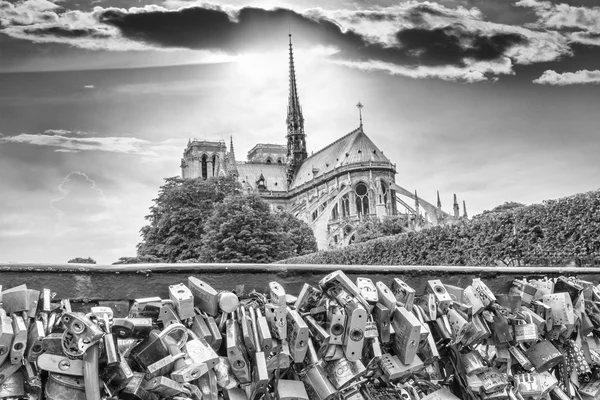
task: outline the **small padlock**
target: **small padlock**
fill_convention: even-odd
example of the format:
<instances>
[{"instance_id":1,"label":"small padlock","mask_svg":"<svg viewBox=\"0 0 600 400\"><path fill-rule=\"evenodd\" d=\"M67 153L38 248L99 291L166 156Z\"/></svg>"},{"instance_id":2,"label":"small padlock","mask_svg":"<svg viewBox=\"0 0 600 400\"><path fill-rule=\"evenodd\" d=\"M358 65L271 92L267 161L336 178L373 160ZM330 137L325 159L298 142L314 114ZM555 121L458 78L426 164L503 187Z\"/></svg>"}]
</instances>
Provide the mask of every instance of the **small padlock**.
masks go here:
<instances>
[{"instance_id":1,"label":"small padlock","mask_svg":"<svg viewBox=\"0 0 600 400\"><path fill-rule=\"evenodd\" d=\"M323 295L322 291L305 282L300 292L294 305L295 309L300 312L304 312L320 305L323 300Z\"/></svg>"},{"instance_id":2,"label":"small padlock","mask_svg":"<svg viewBox=\"0 0 600 400\"><path fill-rule=\"evenodd\" d=\"M119 339L140 338L146 338L152 329L152 318L113 318L112 329L117 335Z\"/></svg>"},{"instance_id":3,"label":"small padlock","mask_svg":"<svg viewBox=\"0 0 600 400\"><path fill-rule=\"evenodd\" d=\"M357 375L361 373L366 369L360 359L356 361L350 361L345 358L341 358L341 359L333 361L327 363L324 368L331 382L337 390L339 389L351 380Z\"/></svg>"},{"instance_id":4,"label":"small padlock","mask_svg":"<svg viewBox=\"0 0 600 400\"><path fill-rule=\"evenodd\" d=\"M477 351L471 351L467 353L461 354L461 360L465 368L465 372L469 375L479 374L485 371L489 367L485 364L481 354Z\"/></svg>"},{"instance_id":5,"label":"small padlock","mask_svg":"<svg viewBox=\"0 0 600 400\"><path fill-rule=\"evenodd\" d=\"M395 353L403 363L407 365L411 364L416 355L420 339L421 324L414 314L402 307L400 307L395 310L392 322L395 332L396 331L394 345Z\"/></svg>"},{"instance_id":6,"label":"small padlock","mask_svg":"<svg viewBox=\"0 0 600 400\"><path fill-rule=\"evenodd\" d=\"M301 378L311 395L310 399L323 400L331 400L337 391L330 381L323 367L323 362L319 360L312 341L309 338L308 345L308 353L309 364L304 374Z\"/></svg>"},{"instance_id":7,"label":"small padlock","mask_svg":"<svg viewBox=\"0 0 600 400\"><path fill-rule=\"evenodd\" d=\"M378 303L385 307L392 312L396 309L396 298L394 294L390 288L383 282L379 281L375 284L378 295Z\"/></svg>"},{"instance_id":8,"label":"small padlock","mask_svg":"<svg viewBox=\"0 0 600 400\"><path fill-rule=\"evenodd\" d=\"M412 308L415 298L416 291L399 278L394 278L392 283L391 290L395 297L397 302L408 310L412 311Z\"/></svg>"},{"instance_id":9,"label":"small padlock","mask_svg":"<svg viewBox=\"0 0 600 400\"><path fill-rule=\"evenodd\" d=\"M299 363L303 362L307 352L307 343L309 336L309 328L297 311L288 307L287 310L286 321L288 330L287 335L289 343L291 356L295 363Z\"/></svg>"},{"instance_id":10,"label":"small padlock","mask_svg":"<svg viewBox=\"0 0 600 400\"><path fill-rule=\"evenodd\" d=\"M167 345L162 339L173 332L178 330L182 332L182 336L179 342L182 347L187 339L188 334L186 328L180 324L174 324L169 326L162 331L154 330L150 331L149 336L131 350L129 356L134 365L141 371L145 371L148 366L164 358L170 354Z\"/></svg>"},{"instance_id":11,"label":"small padlock","mask_svg":"<svg viewBox=\"0 0 600 400\"><path fill-rule=\"evenodd\" d=\"M379 335L380 341L385 344L390 342L390 317L391 319L390 309L380 303L377 303L374 308L373 313L373 318L376 324Z\"/></svg>"},{"instance_id":12,"label":"small padlock","mask_svg":"<svg viewBox=\"0 0 600 400\"><path fill-rule=\"evenodd\" d=\"M76 377L54 373L49 373L44 389L45 393L45 398L48 400L86 400L84 381L82 377Z\"/></svg>"},{"instance_id":13,"label":"small padlock","mask_svg":"<svg viewBox=\"0 0 600 400\"><path fill-rule=\"evenodd\" d=\"M277 383L276 392L276 400L310 400L307 393L306 389L304 385L301 381L285 379L279 379Z\"/></svg>"},{"instance_id":14,"label":"small padlock","mask_svg":"<svg viewBox=\"0 0 600 400\"><path fill-rule=\"evenodd\" d=\"M42 347L42 341L45 336L45 332L42 321L38 320L34 320L30 325L28 329L28 334L26 352L26 360L29 362L35 362L43 350Z\"/></svg>"},{"instance_id":15,"label":"small padlock","mask_svg":"<svg viewBox=\"0 0 600 400\"><path fill-rule=\"evenodd\" d=\"M377 290L371 279L363 277L358 277L356 281L356 286L357 286L362 297L369 303L374 304L378 302L379 298Z\"/></svg>"},{"instance_id":16,"label":"small padlock","mask_svg":"<svg viewBox=\"0 0 600 400\"><path fill-rule=\"evenodd\" d=\"M234 293L227 291L217 291L205 282L195 277L188 277L188 286L194 296L195 302L199 309L211 316L216 317L220 312L231 313L237 309L239 305L239 299Z\"/></svg>"},{"instance_id":17,"label":"small padlock","mask_svg":"<svg viewBox=\"0 0 600 400\"><path fill-rule=\"evenodd\" d=\"M529 359L537 371L542 372L546 371L563 361L564 357L562 353L553 346L552 343L547 340L543 340L534 344L525 352L525 356Z\"/></svg>"},{"instance_id":18,"label":"small padlock","mask_svg":"<svg viewBox=\"0 0 600 400\"><path fill-rule=\"evenodd\" d=\"M192 292L183 284L181 283L177 285L169 285L169 298L174 304L178 315L181 320L186 320L186 319L194 317L194 298Z\"/></svg>"}]
</instances>

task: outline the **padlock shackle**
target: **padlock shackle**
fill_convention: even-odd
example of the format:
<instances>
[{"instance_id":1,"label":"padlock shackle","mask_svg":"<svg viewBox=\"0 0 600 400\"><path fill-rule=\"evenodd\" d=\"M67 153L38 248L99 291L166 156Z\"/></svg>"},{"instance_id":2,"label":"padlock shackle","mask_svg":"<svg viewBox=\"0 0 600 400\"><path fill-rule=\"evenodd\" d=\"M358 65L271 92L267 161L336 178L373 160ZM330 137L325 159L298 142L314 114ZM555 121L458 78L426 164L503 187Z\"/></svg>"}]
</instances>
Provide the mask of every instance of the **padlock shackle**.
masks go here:
<instances>
[{"instance_id":1,"label":"padlock shackle","mask_svg":"<svg viewBox=\"0 0 600 400\"><path fill-rule=\"evenodd\" d=\"M188 339L188 330L183 324L179 323L173 323L158 333L157 338L161 339L165 336L177 330L179 330L183 332L182 338L177 342L177 346L181 349L184 346Z\"/></svg>"}]
</instances>

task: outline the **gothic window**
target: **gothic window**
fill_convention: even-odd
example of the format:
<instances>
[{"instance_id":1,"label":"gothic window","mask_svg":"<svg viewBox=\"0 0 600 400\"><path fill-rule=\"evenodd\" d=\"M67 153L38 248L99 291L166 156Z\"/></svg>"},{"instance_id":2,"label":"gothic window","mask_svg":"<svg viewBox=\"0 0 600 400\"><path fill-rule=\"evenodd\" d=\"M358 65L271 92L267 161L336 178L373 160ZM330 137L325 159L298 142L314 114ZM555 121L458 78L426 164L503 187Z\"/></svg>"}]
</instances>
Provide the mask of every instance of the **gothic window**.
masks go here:
<instances>
[{"instance_id":1,"label":"gothic window","mask_svg":"<svg viewBox=\"0 0 600 400\"><path fill-rule=\"evenodd\" d=\"M282 159L280 158L278 158L277 161L278 164L282 164Z\"/></svg>"},{"instance_id":2,"label":"gothic window","mask_svg":"<svg viewBox=\"0 0 600 400\"><path fill-rule=\"evenodd\" d=\"M316 211L313 211L312 215L312 219L313 221L317 219L318 215L318 210L314 210Z\"/></svg>"},{"instance_id":3,"label":"gothic window","mask_svg":"<svg viewBox=\"0 0 600 400\"><path fill-rule=\"evenodd\" d=\"M342 217L349 217L350 215L349 198L349 194L345 194L342 198L341 200L342 204Z\"/></svg>"},{"instance_id":4,"label":"gothic window","mask_svg":"<svg viewBox=\"0 0 600 400\"><path fill-rule=\"evenodd\" d=\"M334 239L334 243L337 244L339 239L338 236L339 235L335 235L333 239Z\"/></svg>"},{"instance_id":5,"label":"gothic window","mask_svg":"<svg viewBox=\"0 0 600 400\"><path fill-rule=\"evenodd\" d=\"M389 211L389 192L386 184L382 181L381 184L382 193L380 196L380 202L384 204L387 211L388 209Z\"/></svg>"},{"instance_id":6,"label":"gothic window","mask_svg":"<svg viewBox=\"0 0 600 400\"><path fill-rule=\"evenodd\" d=\"M338 205L339 204L335 204L332 210L331 215L331 220L337 220L339 216Z\"/></svg>"},{"instance_id":7,"label":"gothic window","mask_svg":"<svg viewBox=\"0 0 600 400\"><path fill-rule=\"evenodd\" d=\"M355 240L355 235L352 235L352 236L349 241L348 244L352 244Z\"/></svg>"},{"instance_id":8,"label":"gothic window","mask_svg":"<svg viewBox=\"0 0 600 400\"><path fill-rule=\"evenodd\" d=\"M266 162L267 164L271 164L272 163L272 159L270 157L268 158L267 158Z\"/></svg>"},{"instance_id":9,"label":"gothic window","mask_svg":"<svg viewBox=\"0 0 600 400\"><path fill-rule=\"evenodd\" d=\"M212 162L212 171L208 171L212 174L209 176L216 176L215 172L217 169L217 156L215 155L213 155Z\"/></svg>"},{"instance_id":10,"label":"gothic window","mask_svg":"<svg viewBox=\"0 0 600 400\"><path fill-rule=\"evenodd\" d=\"M363 183L358 183L355 188L356 209L358 215L369 215L369 204L368 191L367 186Z\"/></svg>"},{"instance_id":11,"label":"gothic window","mask_svg":"<svg viewBox=\"0 0 600 400\"><path fill-rule=\"evenodd\" d=\"M202 179L206 180L207 178L207 156L205 155L203 155L201 160L202 168Z\"/></svg>"}]
</instances>

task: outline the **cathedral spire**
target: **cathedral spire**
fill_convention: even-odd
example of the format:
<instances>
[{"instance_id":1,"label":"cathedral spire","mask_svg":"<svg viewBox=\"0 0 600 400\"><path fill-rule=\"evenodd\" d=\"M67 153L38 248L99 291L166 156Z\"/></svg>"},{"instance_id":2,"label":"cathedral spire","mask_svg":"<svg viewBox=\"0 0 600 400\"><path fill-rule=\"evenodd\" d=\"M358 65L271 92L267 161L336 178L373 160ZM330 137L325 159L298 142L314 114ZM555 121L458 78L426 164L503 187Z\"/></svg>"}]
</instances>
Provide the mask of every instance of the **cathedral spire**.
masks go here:
<instances>
[{"instance_id":1,"label":"cathedral spire","mask_svg":"<svg viewBox=\"0 0 600 400\"><path fill-rule=\"evenodd\" d=\"M466 207L466 203L463 199L463 217L467 219L468 219L468 216Z\"/></svg>"},{"instance_id":2,"label":"cathedral spire","mask_svg":"<svg viewBox=\"0 0 600 400\"><path fill-rule=\"evenodd\" d=\"M442 206L440 198L439 191L437 191L437 208L440 209L442 208Z\"/></svg>"},{"instance_id":3,"label":"cathedral spire","mask_svg":"<svg viewBox=\"0 0 600 400\"><path fill-rule=\"evenodd\" d=\"M454 196L454 202L453 206L454 216L457 220L460 217L459 212L459 206L457 201L457 197L455 193Z\"/></svg>"},{"instance_id":4,"label":"cathedral spire","mask_svg":"<svg viewBox=\"0 0 600 400\"><path fill-rule=\"evenodd\" d=\"M304 130L304 120L298 94L291 37L289 33L289 91L287 117L286 122L287 126L288 162L289 163L288 178L289 183L293 178L296 167L307 157L306 140Z\"/></svg>"},{"instance_id":5,"label":"cathedral spire","mask_svg":"<svg viewBox=\"0 0 600 400\"><path fill-rule=\"evenodd\" d=\"M228 160L228 171L231 176L238 176L238 172L236 164L234 149L232 136L230 136L230 150Z\"/></svg>"}]
</instances>

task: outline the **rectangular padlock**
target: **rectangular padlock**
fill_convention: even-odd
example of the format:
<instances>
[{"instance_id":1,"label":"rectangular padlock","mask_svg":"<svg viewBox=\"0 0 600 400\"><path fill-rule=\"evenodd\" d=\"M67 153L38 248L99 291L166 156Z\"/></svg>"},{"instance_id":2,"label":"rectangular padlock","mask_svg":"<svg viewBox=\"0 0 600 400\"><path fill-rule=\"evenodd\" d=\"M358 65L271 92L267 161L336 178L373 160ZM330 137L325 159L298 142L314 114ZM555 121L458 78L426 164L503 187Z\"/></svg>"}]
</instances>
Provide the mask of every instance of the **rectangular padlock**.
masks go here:
<instances>
[{"instance_id":1,"label":"rectangular padlock","mask_svg":"<svg viewBox=\"0 0 600 400\"><path fill-rule=\"evenodd\" d=\"M226 342L227 356L234 374L241 383L250 383L251 379L246 350L243 344L243 341L238 323L233 319L228 319L226 323Z\"/></svg>"},{"instance_id":2,"label":"rectangular padlock","mask_svg":"<svg viewBox=\"0 0 600 400\"><path fill-rule=\"evenodd\" d=\"M479 313L485 309L485 305L475 293L474 288L470 285L464 289L463 296L463 302L468 305L472 306L473 314L475 315Z\"/></svg>"},{"instance_id":3,"label":"rectangular padlock","mask_svg":"<svg viewBox=\"0 0 600 400\"><path fill-rule=\"evenodd\" d=\"M206 364L209 369L213 369L219 361L219 357L213 348L209 345L207 341L203 338L198 337L192 333L192 338L187 341L184 346L184 351L193 362L197 364Z\"/></svg>"},{"instance_id":4,"label":"rectangular padlock","mask_svg":"<svg viewBox=\"0 0 600 400\"><path fill-rule=\"evenodd\" d=\"M534 368L533 364L527 358L519 348L514 346L510 346L509 351L518 363L524 370L528 372L533 372Z\"/></svg>"},{"instance_id":5,"label":"rectangular padlock","mask_svg":"<svg viewBox=\"0 0 600 400\"><path fill-rule=\"evenodd\" d=\"M380 343L378 337L371 338L365 339L365 343L363 349L362 356L364 360L370 362L372 361L377 362L377 360L381 360L383 354Z\"/></svg>"},{"instance_id":6,"label":"rectangular padlock","mask_svg":"<svg viewBox=\"0 0 600 400\"><path fill-rule=\"evenodd\" d=\"M194 298L192 293L189 288L182 283L175 285L169 285L169 296L170 300L174 303L176 310L180 319L183 320L194 317L195 314L194 309Z\"/></svg>"},{"instance_id":7,"label":"rectangular padlock","mask_svg":"<svg viewBox=\"0 0 600 400\"><path fill-rule=\"evenodd\" d=\"M347 319L346 323L346 327L344 335L344 356L350 361L356 361L360 359L362 353L362 349L365 337L367 318L367 310L357 301L349 302L345 307L345 311Z\"/></svg>"},{"instance_id":8,"label":"rectangular padlock","mask_svg":"<svg viewBox=\"0 0 600 400\"><path fill-rule=\"evenodd\" d=\"M344 342L344 335L346 324L346 315L342 313L338 307L334 306L329 309L329 312L327 318L326 329L330 336L330 344L335 345L342 345Z\"/></svg>"},{"instance_id":9,"label":"rectangular padlock","mask_svg":"<svg viewBox=\"0 0 600 400\"><path fill-rule=\"evenodd\" d=\"M307 393L306 389L304 385L301 381L285 379L279 379L277 383L276 392L276 400L310 400Z\"/></svg>"},{"instance_id":10,"label":"rectangular padlock","mask_svg":"<svg viewBox=\"0 0 600 400\"><path fill-rule=\"evenodd\" d=\"M527 343L537 341L539 337L537 325L533 323L525 323L523 320L523 323L519 323L514 326L514 337L517 342L523 343Z\"/></svg>"},{"instance_id":11,"label":"rectangular padlock","mask_svg":"<svg viewBox=\"0 0 600 400\"><path fill-rule=\"evenodd\" d=\"M575 315L573 312L573 304L568 293L564 292L556 293L543 296L543 303L551 308L551 312L553 325L573 325L575 322Z\"/></svg>"},{"instance_id":12,"label":"rectangular padlock","mask_svg":"<svg viewBox=\"0 0 600 400\"><path fill-rule=\"evenodd\" d=\"M101 372L100 377L104 383L112 392L116 392L121 390L133 379L134 373L131 369L126 358L122 356L118 365L106 366L100 369Z\"/></svg>"},{"instance_id":13,"label":"rectangular padlock","mask_svg":"<svg viewBox=\"0 0 600 400\"><path fill-rule=\"evenodd\" d=\"M295 363L299 363L303 362L306 356L309 334L309 330L307 325L297 311L287 307L287 325L288 329L287 336L289 342L290 354Z\"/></svg>"},{"instance_id":14,"label":"rectangular padlock","mask_svg":"<svg viewBox=\"0 0 600 400\"><path fill-rule=\"evenodd\" d=\"M286 318L287 311L286 306L278 306L271 304L267 303L264 307L265 313L265 317L270 327L271 332L274 337L280 340L287 339L287 316Z\"/></svg>"},{"instance_id":15,"label":"rectangular padlock","mask_svg":"<svg viewBox=\"0 0 600 400\"><path fill-rule=\"evenodd\" d=\"M124 388L123 387L122 393L123 397L128 398L139 400L158 400L159 396L156 394L147 390L144 386L144 374L139 372L134 372L132 378Z\"/></svg>"},{"instance_id":16,"label":"rectangular padlock","mask_svg":"<svg viewBox=\"0 0 600 400\"><path fill-rule=\"evenodd\" d=\"M329 362L324 367L329 379L336 389L339 389L351 380L357 375L361 373L366 369L360 359L356 361L350 361L345 358L341 358L341 359Z\"/></svg>"},{"instance_id":17,"label":"rectangular padlock","mask_svg":"<svg viewBox=\"0 0 600 400\"><path fill-rule=\"evenodd\" d=\"M320 400L331 400L336 393L336 390L328 378L321 362L317 357L316 351L310 339L309 341L309 348L308 352L309 364L304 375L300 377L306 386L306 387L311 399Z\"/></svg>"},{"instance_id":18,"label":"rectangular padlock","mask_svg":"<svg viewBox=\"0 0 600 400\"><path fill-rule=\"evenodd\" d=\"M431 363L437 361L440 357L433 335L431 335L427 327L428 334L426 338L419 347L417 352L421 359L425 360L427 363Z\"/></svg>"},{"instance_id":19,"label":"rectangular padlock","mask_svg":"<svg viewBox=\"0 0 600 400\"><path fill-rule=\"evenodd\" d=\"M28 329L28 333L26 353L26 358L28 362L35 362L38 356L43 352L42 343L43 338L46 337L42 321L38 320L34 320L30 325Z\"/></svg>"},{"instance_id":20,"label":"rectangular padlock","mask_svg":"<svg viewBox=\"0 0 600 400\"><path fill-rule=\"evenodd\" d=\"M194 297L195 303L200 310L206 313L210 316L215 317L221 312L231 313L238 308L239 300L237 296L231 292L227 291L217 291L207 283L195 277L188 277L188 286Z\"/></svg>"},{"instance_id":21,"label":"rectangular padlock","mask_svg":"<svg viewBox=\"0 0 600 400\"><path fill-rule=\"evenodd\" d=\"M203 316L201 315L195 315L192 319L192 325L191 330L198 336L205 339L207 342L211 343L213 339L212 333L209 328Z\"/></svg>"},{"instance_id":22,"label":"rectangular padlock","mask_svg":"<svg viewBox=\"0 0 600 400\"><path fill-rule=\"evenodd\" d=\"M408 310L412 311L412 307L415 299L415 290L399 278L394 278L392 283L391 290L395 297L397 302Z\"/></svg>"},{"instance_id":23,"label":"rectangular padlock","mask_svg":"<svg viewBox=\"0 0 600 400\"><path fill-rule=\"evenodd\" d=\"M248 400L248 398L244 390L240 387L235 387L233 388L227 388L223 390L223 395L225 400Z\"/></svg>"},{"instance_id":24,"label":"rectangular padlock","mask_svg":"<svg viewBox=\"0 0 600 400\"><path fill-rule=\"evenodd\" d=\"M172 324L182 323L175 309L175 306L169 301L164 301L159 311L159 315L157 319L160 324L165 328Z\"/></svg>"},{"instance_id":25,"label":"rectangular padlock","mask_svg":"<svg viewBox=\"0 0 600 400\"><path fill-rule=\"evenodd\" d=\"M323 295L322 291L305 282L300 292L294 305L296 310L300 312L305 312L320 305L323 301Z\"/></svg>"},{"instance_id":26,"label":"rectangular padlock","mask_svg":"<svg viewBox=\"0 0 600 400\"><path fill-rule=\"evenodd\" d=\"M13 322L11 318L7 316L5 310L0 307L0 365L4 364L4 361L9 357L14 337L14 332L12 324Z\"/></svg>"},{"instance_id":27,"label":"rectangular padlock","mask_svg":"<svg viewBox=\"0 0 600 400\"><path fill-rule=\"evenodd\" d=\"M61 321L66 329L72 336L72 341L76 344L78 351L82 353L100 340L105 333L83 313L75 312L68 312L62 314Z\"/></svg>"},{"instance_id":28,"label":"rectangular padlock","mask_svg":"<svg viewBox=\"0 0 600 400\"><path fill-rule=\"evenodd\" d=\"M528 284L536 288L536 293L534 296L534 300L541 300L544 295L554 293L554 281L546 279L544 280L539 280L533 279L535 280L528 280Z\"/></svg>"},{"instance_id":29,"label":"rectangular padlock","mask_svg":"<svg viewBox=\"0 0 600 400\"><path fill-rule=\"evenodd\" d=\"M2 293L2 299L3 307L7 314L19 313L23 311L28 311L31 307L31 300L27 286L24 284L9 289L5 289Z\"/></svg>"},{"instance_id":30,"label":"rectangular padlock","mask_svg":"<svg viewBox=\"0 0 600 400\"><path fill-rule=\"evenodd\" d=\"M258 333L258 338L260 347L266 354L270 353L273 348L273 341L269 327L268 322L262 313L259 307L255 309L256 316L256 320L255 327Z\"/></svg>"},{"instance_id":31,"label":"rectangular padlock","mask_svg":"<svg viewBox=\"0 0 600 400\"><path fill-rule=\"evenodd\" d=\"M390 342L390 309L380 303L377 303L374 308L373 313L373 317L378 329L380 341L385 344Z\"/></svg>"},{"instance_id":32,"label":"rectangular padlock","mask_svg":"<svg viewBox=\"0 0 600 400\"><path fill-rule=\"evenodd\" d=\"M328 291L333 288L341 288L355 298L366 310L371 311L371 307L369 303L362 297L358 288L347 276L343 271L338 270L329 274L320 281L319 285L324 291Z\"/></svg>"},{"instance_id":33,"label":"rectangular padlock","mask_svg":"<svg viewBox=\"0 0 600 400\"><path fill-rule=\"evenodd\" d=\"M574 281L563 276L559 276L556 280L554 288L554 293L564 292L568 293L573 303L576 301L579 296L583 291L583 287Z\"/></svg>"},{"instance_id":34,"label":"rectangular padlock","mask_svg":"<svg viewBox=\"0 0 600 400\"><path fill-rule=\"evenodd\" d=\"M198 386L202 394L202 400L218 400L218 392L217 379L214 371L210 370L198 380Z\"/></svg>"},{"instance_id":35,"label":"rectangular padlock","mask_svg":"<svg viewBox=\"0 0 600 400\"><path fill-rule=\"evenodd\" d=\"M311 315L305 315L304 319L309 329L311 336L316 342L319 347L329 345L330 341L330 335Z\"/></svg>"},{"instance_id":36,"label":"rectangular padlock","mask_svg":"<svg viewBox=\"0 0 600 400\"><path fill-rule=\"evenodd\" d=\"M375 284L377 291L378 295L379 303L390 310L390 313L394 311L396 307L396 298L394 294L390 288L383 282L379 281Z\"/></svg>"},{"instance_id":37,"label":"rectangular padlock","mask_svg":"<svg viewBox=\"0 0 600 400\"><path fill-rule=\"evenodd\" d=\"M537 292L537 288L532 285L530 285L527 281L523 280L515 279L509 293L513 293L519 295L521 298L523 303L529 306L534 299Z\"/></svg>"},{"instance_id":38,"label":"rectangular padlock","mask_svg":"<svg viewBox=\"0 0 600 400\"><path fill-rule=\"evenodd\" d=\"M428 280L426 291L434 295L435 297L435 301L439 310L443 313L447 312L453 301L443 284L440 280ZM408 310L412 311L412 307Z\"/></svg>"},{"instance_id":39,"label":"rectangular padlock","mask_svg":"<svg viewBox=\"0 0 600 400\"><path fill-rule=\"evenodd\" d=\"M461 400L457 396L453 394L450 390L446 388L442 388L431 393L421 399L422 400Z\"/></svg>"},{"instance_id":40,"label":"rectangular padlock","mask_svg":"<svg viewBox=\"0 0 600 400\"><path fill-rule=\"evenodd\" d=\"M183 394L189 395L189 391L183 384L163 376L159 376L149 380L145 380L143 386L147 390L157 394L163 397L173 397L178 395Z\"/></svg>"},{"instance_id":41,"label":"rectangular padlock","mask_svg":"<svg viewBox=\"0 0 600 400\"><path fill-rule=\"evenodd\" d=\"M135 339L147 337L152 329L152 318L114 318L113 320L112 331L116 333L119 339L135 338Z\"/></svg>"},{"instance_id":42,"label":"rectangular padlock","mask_svg":"<svg viewBox=\"0 0 600 400\"><path fill-rule=\"evenodd\" d=\"M539 397L544 394L544 390L541 383L541 378L539 373L527 373L525 374L520 374L514 375L515 386L520 395L529 398L534 397Z\"/></svg>"},{"instance_id":43,"label":"rectangular padlock","mask_svg":"<svg viewBox=\"0 0 600 400\"><path fill-rule=\"evenodd\" d=\"M27 328L24 321L22 317L17 315L12 315L12 327L14 335L12 346L10 352L10 359L12 364L20 364L25 354L27 343L28 335Z\"/></svg>"},{"instance_id":44,"label":"rectangular padlock","mask_svg":"<svg viewBox=\"0 0 600 400\"><path fill-rule=\"evenodd\" d=\"M461 342L466 333L470 326L467 320L462 317L456 310L452 309L447 309L447 317L450 324L453 342Z\"/></svg>"},{"instance_id":45,"label":"rectangular padlock","mask_svg":"<svg viewBox=\"0 0 600 400\"><path fill-rule=\"evenodd\" d=\"M362 297L368 302L373 305L373 304L377 303L379 299L378 292L372 280L368 278L364 277L357 277L356 286L357 286Z\"/></svg>"},{"instance_id":46,"label":"rectangular padlock","mask_svg":"<svg viewBox=\"0 0 600 400\"><path fill-rule=\"evenodd\" d=\"M394 344L393 344L396 354L403 363L407 365L411 364L416 355L417 350L420 338L420 323L416 317L410 312L404 308L400 307L395 310L392 322L395 332L396 332Z\"/></svg>"},{"instance_id":47,"label":"rectangular padlock","mask_svg":"<svg viewBox=\"0 0 600 400\"><path fill-rule=\"evenodd\" d=\"M496 297L486 284L479 278L473 278L471 286L475 295L483 304L486 307L490 306L492 303L496 302Z\"/></svg>"},{"instance_id":48,"label":"rectangular padlock","mask_svg":"<svg viewBox=\"0 0 600 400\"><path fill-rule=\"evenodd\" d=\"M256 347L252 331L252 327L250 319L244 306L243 305L239 307L237 312L238 316L238 320L241 330L243 341L248 354L251 354L256 351Z\"/></svg>"},{"instance_id":49,"label":"rectangular padlock","mask_svg":"<svg viewBox=\"0 0 600 400\"><path fill-rule=\"evenodd\" d=\"M457 286L451 285L444 283L444 287L450 296L450 297L454 303L455 302L463 304L465 303L464 298L464 289Z\"/></svg>"},{"instance_id":50,"label":"rectangular padlock","mask_svg":"<svg viewBox=\"0 0 600 400\"><path fill-rule=\"evenodd\" d=\"M584 398L589 399L597 399L600 395L600 379L594 379L590 381L581 385L578 390L579 394L585 396Z\"/></svg>"},{"instance_id":51,"label":"rectangular padlock","mask_svg":"<svg viewBox=\"0 0 600 400\"><path fill-rule=\"evenodd\" d=\"M487 369L481 373L476 375L481 379L482 383L482 390L487 394L495 392L504 389L508 384L508 380L507 376L496 369L492 367Z\"/></svg>"},{"instance_id":52,"label":"rectangular padlock","mask_svg":"<svg viewBox=\"0 0 600 400\"><path fill-rule=\"evenodd\" d=\"M284 289L278 282L273 281L269 283L269 302L274 305L283 307L287 306L286 297L286 293Z\"/></svg>"},{"instance_id":53,"label":"rectangular padlock","mask_svg":"<svg viewBox=\"0 0 600 400\"><path fill-rule=\"evenodd\" d=\"M381 368L390 381L403 378L424 369L425 366L421 359L417 357L414 358L412 363L408 364L403 363L397 355L392 355L389 353L383 353L381 361Z\"/></svg>"},{"instance_id":54,"label":"rectangular padlock","mask_svg":"<svg viewBox=\"0 0 600 400\"><path fill-rule=\"evenodd\" d=\"M146 367L145 378L147 379L151 379L157 376L162 376L170 374L173 371L176 360L185 358L185 354L181 353L175 356L169 355L151 364Z\"/></svg>"}]
</instances>

